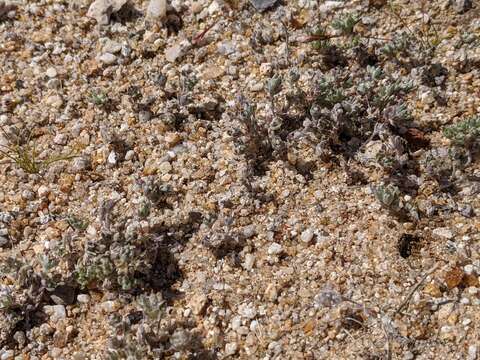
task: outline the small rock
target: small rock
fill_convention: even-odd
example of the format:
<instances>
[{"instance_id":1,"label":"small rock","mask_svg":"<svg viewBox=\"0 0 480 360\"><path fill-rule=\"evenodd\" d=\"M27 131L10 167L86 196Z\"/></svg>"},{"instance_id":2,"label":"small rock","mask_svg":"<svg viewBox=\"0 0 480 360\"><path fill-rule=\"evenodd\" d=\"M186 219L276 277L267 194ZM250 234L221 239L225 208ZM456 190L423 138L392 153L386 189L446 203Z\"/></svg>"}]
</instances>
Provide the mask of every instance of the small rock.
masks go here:
<instances>
[{"instance_id":1,"label":"small rock","mask_svg":"<svg viewBox=\"0 0 480 360\"><path fill-rule=\"evenodd\" d=\"M54 78L47 81L46 86L50 89L59 89L61 85L61 81L59 79L55 78Z\"/></svg>"},{"instance_id":2,"label":"small rock","mask_svg":"<svg viewBox=\"0 0 480 360\"><path fill-rule=\"evenodd\" d=\"M277 1L278 0L250 0L250 3L254 6L257 11L261 11L262 12L273 6Z\"/></svg>"},{"instance_id":3,"label":"small rock","mask_svg":"<svg viewBox=\"0 0 480 360\"><path fill-rule=\"evenodd\" d=\"M444 340L454 340L456 337L456 335L454 331L453 332L453 327L448 325L445 325L440 328L440 338Z\"/></svg>"},{"instance_id":4,"label":"small rock","mask_svg":"<svg viewBox=\"0 0 480 360\"><path fill-rule=\"evenodd\" d=\"M167 7L166 0L150 0L150 1L147 8L146 15L146 19L151 20L161 20L165 18L166 16L167 11Z\"/></svg>"},{"instance_id":5,"label":"small rock","mask_svg":"<svg viewBox=\"0 0 480 360\"><path fill-rule=\"evenodd\" d=\"M22 198L26 200L30 200L30 201L34 199L35 197L35 196L33 192L27 189L25 190L23 190L21 194Z\"/></svg>"},{"instance_id":6,"label":"small rock","mask_svg":"<svg viewBox=\"0 0 480 360\"><path fill-rule=\"evenodd\" d=\"M114 301L106 301L101 304L101 306L102 308L105 313L111 313L117 310L118 308L118 304Z\"/></svg>"},{"instance_id":7,"label":"small rock","mask_svg":"<svg viewBox=\"0 0 480 360\"><path fill-rule=\"evenodd\" d=\"M128 0L95 0L90 6L87 13L87 16L95 19L99 25L107 25L109 22L111 14L117 12L126 4Z\"/></svg>"},{"instance_id":8,"label":"small rock","mask_svg":"<svg viewBox=\"0 0 480 360\"><path fill-rule=\"evenodd\" d=\"M227 343L225 346L225 356L231 356L235 354L238 350L238 344L235 342L230 342L232 343Z\"/></svg>"},{"instance_id":9,"label":"small rock","mask_svg":"<svg viewBox=\"0 0 480 360\"><path fill-rule=\"evenodd\" d=\"M244 227L242 231L243 235L246 239L250 238L256 235L257 234L256 227L254 224L252 224Z\"/></svg>"},{"instance_id":10,"label":"small rock","mask_svg":"<svg viewBox=\"0 0 480 360\"><path fill-rule=\"evenodd\" d=\"M46 104L55 108L60 108L63 104L63 100L61 96L57 95L51 95L53 96L49 96L46 100Z\"/></svg>"},{"instance_id":11,"label":"small rock","mask_svg":"<svg viewBox=\"0 0 480 360\"><path fill-rule=\"evenodd\" d=\"M190 302L190 307L195 315L202 315L206 309L206 307L208 303L208 299L206 295L202 294L197 294L192 297L192 298Z\"/></svg>"},{"instance_id":12,"label":"small rock","mask_svg":"<svg viewBox=\"0 0 480 360\"><path fill-rule=\"evenodd\" d=\"M62 353L62 349L58 348L59 347L54 347L50 352L50 356L51 354L52 358L56 359L60 357Z\"/></svg>"},{"instance_id":13,"label":"small rock","mask_svg":"<svg viewBox=\"0 0 480 360\"><path fill-rule=\"evenodd\" d=\"M0 358L2 360L8 360L13 359L15 354L14 351L15 350L8 350L4 352L3 352Z\"/></svg>"},{"instance_id":14,"label":"small rock","mask_svg":"<svg viewBox=\"0 0 480 360\"><path fill-rule=\"evenodd\" d=\"M174 132L170 132L166 134L164 139L168 146L168 148L170 148L178 144L182 139L182 138L178 133Z\"/></svg>"},{"instance_id":15,"label":"small rock","mask_svg":"<svg viewBox=\"0 0 480 360\"><path fill-rule=\"evenodd\" d=\"M314 234L313 230L309 228L302 232L301 236L300 237L301 241L305 243L310 243L314 236Z\"/></svg>"},{"instance_id":16,"label":"small rock","mask_svg":"<svg viewBox=\"0 0 480 360\"><path fill-rule=\"evenodd\" d=\"M455 267L450 269L445 273L444 280L446 284L449 289L453 289L461 284L463 279L464 279L464 273L462 269L458 267Z\"/></svg>"},{"instance_id":17,"label":"small rock","mask_svg":"<svg viewBox=\"0 0 480 360\"><path fill-rule=\"evenodd\" d=\"M58 133L54 138L53 140L54 144L59 145L66 145L67 143L67 139L68 139L66 135L64 134Z\"/></svg>"},{"instance_id":18,"label":"small rock","mask_svg":"<svg viewBox=\"0 0 480 360\"><path fill-rule=\"evenodd\" d=\"M452 303L448 303L444 305L440 307L440 308L438 311L438 320L441 322L446 322L453 311L454 309L454 304Z\"/></svg>"},{"instance_id":19,"label":"small rock","mask_svg":"<svg viewBox=\"0 0 480 360\"><path fill-rule=\"evenodd\" d=\"M470 345L468 348L468 360L476 360L477 358L477 346L475 345Z\"/></svg>"},{"instance_id":20,"label":"small rock","mask_svg":"<svg viewBox=\"0 0 480 360\"><path fill-rule=\"evenodd\" d=\"M249 304L240 308L239 312L241 316L247 319L251 319L255 318L257 314L257 310L253 304L251 303L249 303Z\"/></svg>"},{"instance_id":21,"label":"small rock","mask_svg":"<svg viewBox=\"0 0 480 360\"><path fill-rule=\"evenodd\" d=\"M220 10L220 6L218 2L214 0L208 7L208 13L209 15L213 15Z\"/></svg>"},{"instance_id":22,"label":"small rock","mask_svg":"<svg viewBox=\"0 0 480 360\"><path fill-rule=\"evenodd\" d=\"M46 314L50 316L50 319L54 322L59 321L57 320L65 319L67 315L66 316L66 311L65 306L61 305L45 305L43 309Z\"/></svg>"},{"instance_id":23,"label":"small rock","mask_svg":"<svg viewBox=\"0 0 480 360\"><path fill-rule=\"evenodd\" d=\"M24 332L22 331L18 331L13 335L13 339L18 343L20 347L23 347L25 345L26 341L26 337Z\"/></svg>"},{"instance_id":24,"label":"small rock","mask_svg":"<svg viewBox=\"0 0 480 360\"><path fill-rule=\"evenodd\" d=\"M453 6L456 12L460 14L463 13L467 12L468 10L472 9L473 5L473 4L472 0L453 0Z\"/></svg>"},{"instance_id":25,"label":"small rock","mask_svg":"<svg viewBox=\"0 0 480 360\"><path fill-rule=\"evenodd\" d=\"M427 295L428 294L433 297L441 297L442 295L439 285L433 282L432 282L430 283L429 283L425 286L424 291Z\"/></svg>"},{"instance_id":26,"label":"small rock","mask_svg":"<svg viewBox=\"0 0 480 360\"><path fill-rule=\"evenodd\" d=\"M437 236L438 237L449 240L453 239L454 235L452 231L450 229L446 228L437 228L433 230L433 235Z\"/></svg>"},{"instance_id":27,"label":"small rock","mask_svg":"<svg viewBox=\"0 0 480 360\"><path fill-rule=\"evenodd\" d=\"M176 44L170 47L165 50L165 59L170 62L175 62L182 54L182 48L180 44Z\"/></svg>"},{"instance_id":28,"label":"small rock","mask_svg":"<svg viewBox=\"0 0 480 360\"><path fill-rule=\"evenodd\" d=\"M52 291L54 292L50 296L55 303L59 305L70 305L74 303L75 299L75 290L72 286L66 285L59 285ZM52 236L51 238L56 238Z\"/></svg>"},{"instance_id":29,"label":"small rock","mask_svg":"<svg viewBox=\"0 0 480 360\"><path fill-rule=\"evenodd\" d=\"M125 155L125 160L128 161L133 160L135 156L135 151L133 150L128 150L126 154Z\"/></svg>"},{"instance_id":30,"label":"small rock","mask_svg":"<svg viewBox=\"0 0 480 360\"><path fill-rule=\"evenodd\" d=\"M115 151L111 151L107 159L107 162L108 164L113 166L117 164L118 160L118 155Z\"/></svg>"},{"instance_id":31,"label":"small rock","mask_svg":"<svg viewBox=\"0 0 480 360\"><path fill-rule=\"evenodd\" d=\"M281 245L277 243L272 243L269 247L267 251L269 255L276 255L280 254L283 250Z\"/></svg>"},{"instance_id":32,"label":"small rock","mask_svg":"<svg viewBox=\"0 0 480 360\"><path fill-rule=\"evenodd\" d=\"M2 247L8 244L9 242L8 238L3 236L0 236L0 247Z\"/></svg>"},{"instance_id":33,"label":"small rock","mask_svg":"<svg viewBox=\"0 0 480 360\"><path fill-rule=\"evenodd\" d=\"M475 270L474 271L474 266L471 264L469 264L464 266L464 271L466 275L471 275L473 274Z\"/></svg>"},{"instance_id":34,"label":"small rock","mask_svg":"<svg viewBox=\"0 0 480 360\"><path fill-rule=\"evenodd\" d=\"M255 256L252 254L247 254L246 253L245 258L243 265L244 268L249 271L252 270L255 262Z\"/></svg>"},{"instance_id":35,"label":"small rock","mask_svg":"<svg viewBox=\"0 0 480 360\"><path fill-rule=\"evenodd\" d=\"M57 76L57 72L55 68L53 67L51 67L46 70L46 75L50 78L55 78Z\"/></svg>"},{"instance_id":36,"label":"small rock","mask_svg":"<svg viewBox=\"0 0 480 360\"><path fill-rule=\"evenodd\" d=\"M72 169L75 173L77 173L91 169L91 162L89 157L77 157L73 160Z\"/></svg>"},{"instance_id":37,"label":"small rock","mask_svg":"<svg viewBox=\"0 0 480 360\"><path fill-rule=\"evenodd\" d=\"M212 65L205 68L201 75L202 79L207 81L210 80L218 78L224 75L224 70L221 66Z\"/></svg>"},{"instance_id":38,"label":"small rock","mask_svg":"<svg viewBox=\"0 0 480 360\"><path fill-rule=\"evenodd\" d=\"M172 165L167 161L164 162L160 164L158 169L161 173L165 174L169 173L172 169Z\"/></svg>"},{"instance_id":39,"label":"small rock","mask_svg":"<svg viewBox=\"0 0 480 360\"><path fill-rule=\"evenodd\" d=\"M104 53L108 53L113 54L120 52L122 49L122 45L119 43L110 39L107 39L107 40L103 46L102 49Z\"/></svg>"},{"instance_id":40,"label":"small rock","mask_svg":"<svg viewBox=\"0 0 480 360\"><path fill-rule=\"evenodd\" d=\"M232 330L237 331L242 325L242 320L240 316L235 316L231 321L230 326Z\"/></svg>"},{"instance_id":41,"label":"small rock","mask_svg":"<svg viewBox=\"0 0 480 360\"><path fill-rule=\"evenodd\" d=\"M151 118L151 112L146 110L143 110L139 112L138 117L139 121L142 122L148 122Z\"/></svg>"},{"instance_id":42,"label":"small rock","mask_svg":"<svg viewBox=\"0 0 480 360\"><path fill-rule=\"evenodd\" d=\"M340 1L326 1L321 5L318 7L319 13L327 13L339 8L345 5L344 2Z\"/></svg>"},{"instance_id":43,"label":"small rock","mask_svg":"<svg viewBox=\"0 0 480 360\"><path fill-rule=\"evenodd\" d=\"M190 343L191 339L190 333L186 330L182 328L177 328L173 334L171 335L169 340L172 347L174 349L177 351L181 350L187 346Z\"/></svg>"},{"instance_id":44,"label":"small rock","mask_svg":"<svg viewBox=\"0 0 480 360\"><path fill-rule=\"evenodd\" d=\"M203 4L199 1L193 1L191 5L191 10L194 15L198 14L199 13L203 10Z\"/></svg>"},{"instance_id":45,"label":"small rock","mask_svg":"<svg viewBox=\"0 0 480 360\"><path fill-rule=\"evenodd\" d=\"M79 303L86 304L90 301L90 296L86 294L81 294L77 295L77 300Z\"/></svg>"},{"instance_id":46,"label":"small rock","mask_svg":"<svg viewBox=\"0 0 480 360\"><path fill-rule=\"evenodd\" d=\"M118 57L110 53L102 53L104 54L100 55L98 59L103 63L107 65L111 65L115 63Z\"/></svg>"},{"instance_id":47,"label":"small rock","mask_svg":"<svg viewBox=\"0 0 480 360\"><path fill-rule=\"evenodd\" d=\"M276 286L274 283L270 283L267 287L264 294L265 298L269 301L272 302L276 300L278 296L278 291Z\"/></svg>"}]
</instances>

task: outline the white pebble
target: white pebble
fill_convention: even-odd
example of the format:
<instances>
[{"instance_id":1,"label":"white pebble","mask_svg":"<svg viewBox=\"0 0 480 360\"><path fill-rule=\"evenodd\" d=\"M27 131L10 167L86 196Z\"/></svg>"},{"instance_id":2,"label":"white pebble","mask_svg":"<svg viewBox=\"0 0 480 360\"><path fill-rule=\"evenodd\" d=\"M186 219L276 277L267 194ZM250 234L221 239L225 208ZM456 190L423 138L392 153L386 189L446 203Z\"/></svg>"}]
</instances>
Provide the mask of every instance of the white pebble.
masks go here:
<instances>
[{"instance_id":1,"label":"white pebble","mask_svg":"<svg viewBox=\"0 0 480 360\"><path fill-rule=\"evenodd\" d=\"M99 58L100 61L105 64L108 65L114 64L116 62L117 58L116 56L110 53L103 53Z\"/></svg>"},{"instance_id":2,"label":"white pebble","mask_svg":"<svg viewBox=\"0 0 480 360\"><path fill-rule=\"evenodd\" d=\"M50 192L49 188L47 186L43 185L42 185L38 188L37 193L39 198L43 198L47 196Z\"/></svg>"},{"instance_id":3,"label":"white pebble","mask_svg":"<svg viewBox=\"0 0 480 360\"><path fill-rule=\"evenodd\" d=\"M57 76L57 72L55 68L53 67L51 67L46 70L46 75L50 78L55 78Z\"/></svg>"},{"instance_id":4,"label":"white pebble","mask_svg":"<svg viewBox=\"0 0 480 360\"><path fill-rule=\"evenodd\" d=\"M77 296L77 301L80 303L86 304L87 303L90 301L90 296L86 294L80 294L78 295Z\"/></svg>"},{"instance_id":5,"label":"white pebble","mask_svg":"<svg viewBox=\"0 0 480 360\"><path fill-rule=\"evenodd\" d=\"M148 7L147 6L146 18L150 20L155 20L160 19L160 20L166 17L167 9L167 7L166 0L150 0Z\"/></svg>"},{"instance_id":6,"label":"white pebble","mask_svg":"<svg viewBox=\"0 0 480 360\"><path fill-rule=\"evenodd\" d=\"M477 346L475 345L470 345L468 349L468 360L473 360L477 359Z\"/></svg>"},{"instance_id":7,"label":"white pebble","mask_svg":"<svg viewBox=\"0 0 480 360\"><path fill-rule=\"evenodd\" d=\"M310 228L303 231L300 237L301 241L305 243L309 243L313 238L314 234L313 230Z\"/></svg>"},{"instance_id":8,"label":"white pebble","mask_svg":"<svg viewBox=\"0 0 480 360\"><path fill-rule=\"evenodd\" d=\"M283 250L281 245L277 243L272 243L269 247L267 251L269 255L277 255L281 253L282 251Z\"/></svg>"},{"instance_id":9,"label":"white pebble","mask_svg":"<svg viewBox=\"0 0 480 360\"><path fill-rule=\"evenodd\" d=\"M232 343L227 343L225 346L225 355L228 356L234 355L237 352L238 348L238 344L235 342L230 342Z\"/></svg>"}]
</instances>

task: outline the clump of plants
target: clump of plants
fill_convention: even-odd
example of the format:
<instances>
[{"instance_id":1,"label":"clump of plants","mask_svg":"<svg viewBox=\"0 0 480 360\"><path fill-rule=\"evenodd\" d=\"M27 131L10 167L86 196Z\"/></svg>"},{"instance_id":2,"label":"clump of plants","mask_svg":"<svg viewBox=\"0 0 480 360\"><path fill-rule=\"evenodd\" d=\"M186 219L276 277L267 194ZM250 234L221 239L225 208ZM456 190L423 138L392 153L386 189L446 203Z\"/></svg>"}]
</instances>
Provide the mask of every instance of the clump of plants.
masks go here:
<instances>
[{"instance_id":1,"label":"clump of plants","mask_svg":"<svg viewBox=\"0 0 480 360\"><path fill-rule=\"evenodd\" d=\"M373 193L375 197L382 207L387 210L393 215L401 219L409 218L413 220L419 220L419 216L417 208L412 204L404 200L403 195L399 188L392 184L380 184L379 186L373 187Z\"/></svg>"},{"instance_id":2,"label":"clump of plants","mask_svg":"<svg viewBox=\"0 0 480 360\"><path fill-rule=\"evenodd\" d=\"M100 288L130 290L144 285L143 280L148 279L157 256L158 240L149 234L144 234L137 228L120 219L114 223L112 215L116 202L110 199L102 204L99 215L102 226L99 238L94 241L87 241L83 250L83 255L78 261L75 272L80 285L84 287L92 286Z\"/></svg>"},{"instance_id":3,"label":"clump of plants","mask_svg":"<svg viewBox=\"0 0 480 360\"><path fill-rule=\"evenodd\" d=\"M454 146L465 149L468 153L468 163L471 163L472 153L476 149L480 143L479 139L480 133L480 116L474 116L461 121L453 125L449 126L444 129L444 135L451 141Z\"/></svg>"},{"instance_id":4,"label":"clump of plants","mask_svg":"<svg viewBox=\"0 0 480 360\"><path fill-rule=\"evenodd\" d=\"M175 353L183 358L195 358L210 359L212 354L208 351L204 350L200 338L192 329L195 325L194 321L174 322L169 319L165 303L160 293L150 293L152 294L138 296L134 303L136 309L126 316L114 314L110 317L111 335L107 344L106 355L109 360L126 359L156 359L169 357Z\"/></svg>"}]
</instances>

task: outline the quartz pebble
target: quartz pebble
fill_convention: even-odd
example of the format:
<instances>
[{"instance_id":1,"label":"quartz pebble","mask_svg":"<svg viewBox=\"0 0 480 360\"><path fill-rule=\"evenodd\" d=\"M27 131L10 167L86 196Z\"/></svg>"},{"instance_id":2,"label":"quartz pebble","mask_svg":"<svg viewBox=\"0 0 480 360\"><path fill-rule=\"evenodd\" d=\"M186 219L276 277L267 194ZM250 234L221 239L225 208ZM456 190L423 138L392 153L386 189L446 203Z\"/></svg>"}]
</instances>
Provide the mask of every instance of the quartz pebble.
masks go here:
<instances>
[{"instance_id":1,"label":"quartz pebble","mask_svg":"<svg viewBox=\"0 0 480 360\"><path fill-rule=\"evenodd\" d=\"M282 246L280 244L276 243L272 243L269 247L267 251L269 255L276 255L280 254L283 250Z\"/></svg>"},{"instance_id":2,"label":"quartz pebble","mask_svg":"<svg viewBox=\"0 0 480 360\"><path fill-rule=\"evenodd\" d=\"M146 18L150 20L160 20L166 18L167 8L166 0L150 0L149 4L148 5L146 14Z\"/></svg>"},{"instance_id":3,"label":"quartz pebble","mask_svg":"<svg viewBox=\"0 0 480 360\"><path fill-rule=\"evenodd\" d=\"M114 54L108 53L103 53L103 54L99 56L99 60L103 63L107 65L111 65L115 63L117 59L117 58Z\"/></svg>"},{"instance_id":4,"label":"quartz pebble","mask_svg":"<svg viewBox=\"0 0 480 360\"><path fill-rule=\"evenodd\" d=\"M51 320L54 322L59 321L57 320L65 319L67 315L66 314L66 310L64 305L48 305L44 306L44 312L48 315L49 315Z\"/></svg>"},{"instance_id":5,"label":"quartz pebble","mask_svg":"<svg viewBox=\"0 0 480 360\"><path fill-rule=\"evenodd\" d=\"M305 243L310 243L314 236L314 233L312 229L307 229L303 231L300 237L301 241Z\"/></svg>"},{"instance_id":6,"label":"quartz pebble","mask_svg":"<svg viewBox=\"0 0 480 360\"><path fill-rule=\"evenodd\" d=\"M128 0L94 0L91 4L87 12L87 16L95 19L99 25L107 25L109 22L111 14L117 12L126 4Z\"/></svg>"},{"instance_id":7,"label":"quartz pebble","mask_svg":"<svg viewBox=\"0 0 480 360\"><path fill-rule=\"evenodd\" d=\"M46 75L50 78L55 78L57 75L57 70L53 67L51 67L46 70Z\"/></svg>"},{"instance_id":8,"label":"quartz pebble","mask_svg":"<svg viewBox=\"0 0 480 360\"><path fill-rule=\"evenodd\" d=\"M232 343L227 343L225 346L225 356L231 356L235 354L238 350L238 344L235 342L230 342Z\"/></svg>"}]
</instances>

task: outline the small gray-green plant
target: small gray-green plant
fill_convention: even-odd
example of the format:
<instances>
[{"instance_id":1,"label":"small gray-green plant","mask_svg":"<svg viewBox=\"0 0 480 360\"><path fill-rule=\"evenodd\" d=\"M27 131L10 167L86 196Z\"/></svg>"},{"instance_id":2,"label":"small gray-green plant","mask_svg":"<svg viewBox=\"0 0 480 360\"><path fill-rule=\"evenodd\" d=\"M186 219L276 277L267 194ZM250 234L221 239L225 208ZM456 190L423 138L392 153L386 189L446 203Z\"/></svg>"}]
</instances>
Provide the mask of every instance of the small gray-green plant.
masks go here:
<instances>
[{"instance_id":1,"label":"small gray-green plant","mask_svg":"<svg viewBox=\"0 0 480 360\"><path fill-rule=\"evenodd\" d=\"M87 229L88 225L89 224L87 220L81 218L74 215L70 215L66 217L66 219L67 223L73 228L77 230L83 231Z\"/></svg>"},{"instance_id":2,"label":"small gray-green plant","mask_svg":"<svg viewBox=\"0 0 480 360\"><path fill-rule=\"evenodd\" d=\"M101 90L92 90L89 95L89 101L92 103L97 106L103 106L107 105L110 100L109 96L108 95L105 91Z\"/></svg>"},{"instance_id":3,"label":"small gray-green plant","mask_svg":"<svg viewBox=\"0 0 480 360\"><path fill-rule=\"evenodd\" d=\"M341 32L343 35L348 36L354 34L354 28L357 23L361 20L360 16L354 13L349 13L344 15L343 15L333 20L332 24L331 24L333 28Z\"/></svg>"},{"instance_id":4,"label":"small gray-green plant","mask_svg":"<svg viewBox=\"0 0 480 360\"><path fill-rule=\"evenodd\" d=\"M373 192L375 197L379 203L393 215L398 217L402 219L408 217L414 220L418 220L419 218L418 210L414 205L404 201L402 198L402 194L399 188L391 183L387 185L380 185L373 188Z\"/></svg>"},{"instance_id":5,"label":"small gray-green plant","mask_svg":"<svg viewBox=\"0 0 480 360\"><path fill-rule=\"evenodd\" d=\"M480 134L480 116L474 116L461 121L453 125L446 127L443 132L446 137L456 146L463 147L467 149L471 149L478 145L480 142L479 138Z\"/></svg>"}]
</instances>

